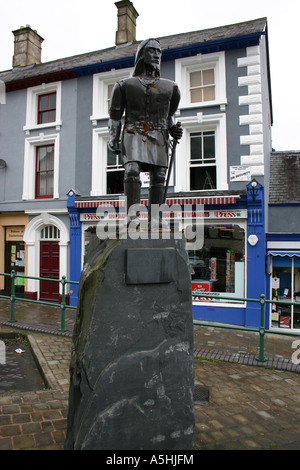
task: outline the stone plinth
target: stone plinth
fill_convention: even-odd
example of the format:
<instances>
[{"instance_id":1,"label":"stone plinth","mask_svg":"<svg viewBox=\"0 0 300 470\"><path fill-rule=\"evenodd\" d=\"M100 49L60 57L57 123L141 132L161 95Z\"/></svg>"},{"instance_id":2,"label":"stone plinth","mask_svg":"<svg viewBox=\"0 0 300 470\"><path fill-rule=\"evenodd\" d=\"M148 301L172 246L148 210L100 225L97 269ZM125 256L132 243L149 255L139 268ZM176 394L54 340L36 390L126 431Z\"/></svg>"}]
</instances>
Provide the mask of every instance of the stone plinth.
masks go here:
<instances>
[{"instance_id":1,"label":"stone plinth","mask_svg":"<svg viewBox=\"0 0 300 470\"><path fill-rule=\"evenodd\" d=\"M74 331L74 348L70 370L70 398L66 449L153 450L192 449L194 420L193 399L193 330L191 285L184 240L111 240L103 242L97 239L89 250L89 256L82 272L79 294L77 320Z\"/></svg>"}]
</instances>

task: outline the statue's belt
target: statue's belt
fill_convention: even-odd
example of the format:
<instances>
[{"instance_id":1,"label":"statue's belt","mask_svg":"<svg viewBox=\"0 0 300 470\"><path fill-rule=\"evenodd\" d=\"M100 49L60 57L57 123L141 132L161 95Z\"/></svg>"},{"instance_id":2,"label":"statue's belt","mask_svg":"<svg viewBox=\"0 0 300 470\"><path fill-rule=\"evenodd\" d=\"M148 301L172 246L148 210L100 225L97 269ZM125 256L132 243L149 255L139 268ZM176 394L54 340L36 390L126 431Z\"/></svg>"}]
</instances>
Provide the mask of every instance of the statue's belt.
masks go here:
<instances>
[{"instance_id":1,"label":"statue's belt","mask_svg":"<svg viewBox=\"0 0 300 470\"><path fill-rule=\"evenodd\" d=\"M167 130L167 127L165 126L160 125L156 125L150 122L151 123L144 121L138 121L140 122L132 123L127 123L125 124L125 128L128 133L133 133L137 132L145 136L147 136L148 132L156 130L161 131Z\"/></svg>"}]
</instances>

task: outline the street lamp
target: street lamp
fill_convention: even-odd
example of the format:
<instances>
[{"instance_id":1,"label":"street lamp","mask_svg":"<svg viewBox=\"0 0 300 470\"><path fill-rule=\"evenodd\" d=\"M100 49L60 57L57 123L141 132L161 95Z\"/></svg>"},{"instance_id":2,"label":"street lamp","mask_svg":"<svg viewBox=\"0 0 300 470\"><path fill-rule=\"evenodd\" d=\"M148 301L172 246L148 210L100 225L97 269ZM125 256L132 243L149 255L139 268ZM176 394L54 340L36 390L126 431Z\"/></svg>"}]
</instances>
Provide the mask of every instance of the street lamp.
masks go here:
<instances>
[{"instance_id":1,"label":"street lamp","mask_svg":"<svg viewBox=\"0 0 300 470\"><path fill-rule=\"evenodd\" d=\"M258 194L258 184L256 180L252 180L250 184L247 187L247 189L249 193L252 198L253 201L255 201Z\"/></svg>"}]
</instances>

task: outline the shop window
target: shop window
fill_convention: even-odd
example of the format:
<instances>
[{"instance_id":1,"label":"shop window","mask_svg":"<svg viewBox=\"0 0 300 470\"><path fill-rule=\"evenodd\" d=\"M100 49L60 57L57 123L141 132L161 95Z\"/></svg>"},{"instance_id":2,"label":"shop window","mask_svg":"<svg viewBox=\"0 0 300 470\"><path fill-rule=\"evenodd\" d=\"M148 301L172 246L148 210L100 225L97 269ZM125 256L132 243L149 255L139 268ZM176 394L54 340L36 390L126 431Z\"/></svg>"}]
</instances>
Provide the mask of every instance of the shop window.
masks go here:
<instances>
[{"instance_id":1,"label":"shop window","mask_svg":"<svg viewBox=\"0 0 300 470\"><path fill-rule=\"evenodd\" d=\"M106 170L107 170L106 174L107 182L107 194L119 194L124 192L124 186L123 182L124 176L124 171L122 162L122 158L121 154L114 154L111 150L107 149L107 166Z\"/></svg>"},{"instance_id":2,"label":"shop window","mask_svg":"<svg viewBox=\"0 0 300 470\"><path fill-rule=\"evenodd\" d=\"M274 257L272 263L272 273L271 282L272 300L283 301L282 304L271 304L271 328L292 329L300 329L300 260L297 258L293 258L285 257L281 259L280 257ZM299 306L285 304L284 302L299 302Z\"/></svg>"},{"instance_id":3,"label":"shop window","mask_svg":"<svg viewBox=\"0 0 300 470\"><path fill-rule=\"evenodd\" d=\"M192 291L195 296L193 300L197 302L206 300L202 298L197 298L197 294L207 294L211 293L215 295L219 294L222 297L232 297L243 298L245 293L245 230L243 226L230 224L226 225L222 225L205 222L203 244L201 248L194 249L192 244L188 245L188 253L190 270L192 281ZM221 302L231 302L231 299L212 299L207 300ZM192 230L196 233L196 229Z\"/></svg>"},{"instance_id":4,"label":"shop window","mask_svg":"<svg viewBox=\"0 0 300 470\"><path fill-rule=\"evenodd\" d=\"M40 146L36 148L36 198L52 198L53 196L54 167L54 145L49 145L45 146Z\"/></svg>"},{"instance_id":5,"label":"shop window","mask_svg":"<svg viewBox=\"0 0 300 470\"><path fill-rule=\"evenodd\" d=\"M206 131L204 132L194 132L190 134L190 190L207 190L216 189L217 185L216 178L216 166L215 143L215 131Z\"/></svg>"},{"instance_id":6,"label":"shop window","mask_svg":"<svg viewBox=\"0 0 300 470\"><path fill-rule=\"evenodd\" d=\"M38 120L37 124L43 124L53 122L57 121L56 120L56 92L52 93L50 93L38 96Z\"/></svg>"}]
</instances>

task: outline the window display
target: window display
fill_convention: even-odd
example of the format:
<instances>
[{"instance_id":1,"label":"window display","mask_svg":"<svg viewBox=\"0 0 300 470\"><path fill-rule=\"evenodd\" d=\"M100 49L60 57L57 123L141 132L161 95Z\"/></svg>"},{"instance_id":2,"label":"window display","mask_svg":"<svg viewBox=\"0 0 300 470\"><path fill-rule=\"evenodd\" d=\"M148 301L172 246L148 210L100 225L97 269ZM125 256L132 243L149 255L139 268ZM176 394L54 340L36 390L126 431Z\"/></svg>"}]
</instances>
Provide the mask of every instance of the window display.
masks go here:
<instances>
[{"instance_id":1,"label":"window display","mask_svg":"<svg viewBox=\"0 0 300 470\"><path fill-rule=\"evenodd\" d=\"M289 329L293 328L300 329L300 262L298 258L292 258L288 257L273 257L272 262L271 290L272 296L272 300L283 301L283 304L271 304L271 328L278 328ZM285 305L285 302L299 302L299 306L295 305Z\"/></svg>"},{"instance_id":2,"label":"window display","mask_svg":"<svg viewBox=\"0 0 300 470\"><path fill-rule=\"evenodd\" d=\"M204 228L204 239L202 249L192 249L192 244L188 244L188 250L190 270L192 279L192 290L194 302L205 301L205 298L197 297L197 294L211 293L215 295L219 294L222 299L212 298L207 300L221 302L232 302L231 298L227 300L222 297L230 297L243 298L245 293L245 230L241 225L235 224L214 224L206 222Z\"/></svg>"}]
</instances>

